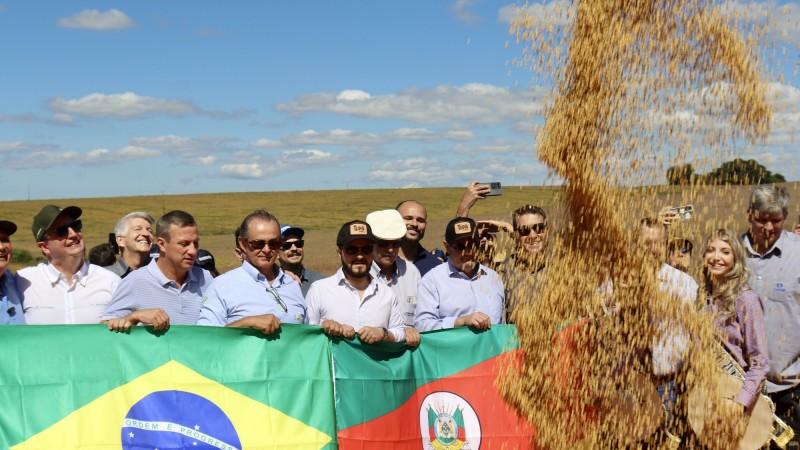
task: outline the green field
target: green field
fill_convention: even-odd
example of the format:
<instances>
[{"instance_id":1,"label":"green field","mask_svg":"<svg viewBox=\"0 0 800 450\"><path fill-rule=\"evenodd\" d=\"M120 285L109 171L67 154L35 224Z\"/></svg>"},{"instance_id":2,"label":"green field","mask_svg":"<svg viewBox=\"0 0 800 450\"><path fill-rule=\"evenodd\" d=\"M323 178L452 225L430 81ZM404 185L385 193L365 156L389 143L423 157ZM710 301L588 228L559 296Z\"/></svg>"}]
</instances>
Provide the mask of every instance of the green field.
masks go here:
<instances>
[{"instance_id":1,"label":"green field","mask_svg":"<svg viewBox=\"0 0 800 450\"><path fill-rule=\"evenodd\" d=\"M15 248L28 250L35 256L39 256L30 229L32 218L43 205L51 203L61 206L74 205L83 208L84 232L87 249L104 241L119 217L133 210L145 210L156 216L173 209L183 209L193 214L198 221L201 235L201 246L214 254L220 271L228 270L237 264L233 254L233 232L245 215L254 209L265 208L277 216L281 222L300 226L306 229L306 264L324 273L331 273L339 266L335 250L335 237L340 225L349 220L362 219L372 210L392 208L401 200L416 199L428 208L429 223L424 244L427 248L440 247L446 221L453 217L464 188L450 188L349 190L210 194L45 200L0 202L0 218L14 221L21 228L13 238ZM620 211L632 219L655 213L662 205L694 203L698 213L698 220L741 228L746 227L744 213L749 187L732 187L685 190L665 186L656 189L652 208L647 212L633 206L631 211ZM559 187L507 186L501 196L479 201L472 211L475 218L494 218L510 220L510 213L517 207L526 203L538 204L550 211L560 210ZM786 226L791 227L796 222L800 197L800 183L786 183L792 196L791 214Z\"/></svg>"}]
</instances>

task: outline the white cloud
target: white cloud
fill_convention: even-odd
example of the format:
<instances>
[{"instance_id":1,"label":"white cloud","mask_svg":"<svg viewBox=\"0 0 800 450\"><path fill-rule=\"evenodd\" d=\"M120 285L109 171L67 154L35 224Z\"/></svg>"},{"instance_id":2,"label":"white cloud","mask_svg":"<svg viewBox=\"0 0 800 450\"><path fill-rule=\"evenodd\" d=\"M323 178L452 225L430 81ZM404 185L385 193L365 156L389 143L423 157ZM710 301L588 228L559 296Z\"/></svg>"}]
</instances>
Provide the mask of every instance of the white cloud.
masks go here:
<instances>
[{"instance_id":1,"label":"white cloud","mask_svg":"<svg viewBox=\"0 0 800 450\"><path fill-rule=\"evenodd\" d=\"M435 131L425 128L398 128L385 133L372 133L343 129L334 129L322 131L311 129L285 136L278 140L274 140L266 138L259 139L253 143L253 146L266 149L309 146L348 146L360 148L379 146L401 141L435 141L439 140L466 141L474 139L475 135L471 131L463 130L448 130L443 132Z\"/></svg>"},{"instance_id":2,"label":"white cloud","mask_svg":"<svg viewBox=\"0 0 800 450\"><path fill-rule=\"evenodd\" d=\"M115 94L93 93L77 99L66 99L59 97L51 100L48 105L53 112L67 115L72 114L89 117L107 117L128 118L147 115L160 114L175 116L180 116L198 112L199 108L187 101L155 98L146 96L141 96L133 92L126 92Z\"/></svg>"},{"instance_id":3,"label":"white cloud","mask_svg":"<svg viewBox=\"0 0 800 450\"><path fill-rule=\"evenodd\" d=\"M274 148L278 148L283 145L280 141L272 140L266 138L262 138L254 142L253 145L260 148L265 148L269 149Z\"/></svg>"},{"instance_id":4,"label":"white cloud","mask_svg":"<svg viewBox=\"0 0 800 450\"><path fill-rule=\"evenodd\" d=\"M213 164L217 161L217 157L215 156L205 156L197 158L197 163L200 165L208 166Z\"/></svg>"},{"instance_id":5,"label":"white cloud","mask_svg":"<svg viewBox=\"0 0 800 450\"><path fill-rule=\"evenodd\" d=\"M476 0L455 0L450 6L450 10L457 20L467 23L473 23L478 21L481 18L469 9L478 1Z\"/></svg>"},{"instance_id":6,"label":"white cloud","mask_svg":"<svg viewBox=\"0 0 800 450\"><path fill-rule=\"evenodd\" d=\"M341 158L340 156L332 153L316 149L301 149L287 151L282 154L281 161L285 163L298 164L306 166L311 165L331 163L337 161Z\"/></svg>"},{"instance_id":7,"label":"white cloud","mask_svg":"<svg viewBox=\"0 0 800 450\"><path fill-rule=\"evenodd\" d=\"M96 31L109 31L125 29L134 26L133 20L120 10L112 9L103 12L96 9L88 9L77 13L72 16L58 19L57 24L60 28L79 29L84 29Z\"/></svg>"},{"instance_id":8,"label":"white cloud","mask_svg":"<svg viewBox=\"0 0 800 450\"><path fill-rule=\"evenodd\" d=\"M209 153L224 152L229 152L237 149L232 139L223 137L200 137L196 138L176 135L165 135L161 136L138 137L131 140L132 145L162 150L174 154L178 154L184 156L196 156Z\"/></svg>"},{"instance_id":9,"label":"white cloud","mask_svg":"<svg viewBox=\"0 0 800 450\"><path fill-rule=\"evenodd\" d=\"M31 144L20 142L0 142L0 164L10 168L23 169L49 167L65 165L104 165L127 161L157 157L161 155L160 151L136 146L127 146L117 149L98 148L85 151L63 150L58 146L50 144Z\"/></svg>"},{"instance_id":10,"label":"white cloud","mask_svg":"<svg viewBox=\"0 0 800 450\"><path fill-rule=\"evenodd\" d=\"M293 114L302 114L319 111L366 118L397 119L420 123L459 121L467 121L483 124L498 123L509 120L523 120L543 110L543 99L547 93L544 88L536 88L526 91L515 91L507 88L481 83L470 83L459 86L441 85L429 90L411 89L387 95L371 95L362 91L343 91L339 94L331 93L304 94L286 103L277 105L276 110Z\"/></svg>"},{"instance_id":11,"label":"white cloud","mask_svg":"<svg viewBox=\"0 0 800 450\"><path fill-rule=\"evenodd\" d=\"M244 164L223 164L220 169L223 175L234 178L248 179L264 177L264 170L260 164L256 163L246 163Z\"/></svg>"}]
</instances>

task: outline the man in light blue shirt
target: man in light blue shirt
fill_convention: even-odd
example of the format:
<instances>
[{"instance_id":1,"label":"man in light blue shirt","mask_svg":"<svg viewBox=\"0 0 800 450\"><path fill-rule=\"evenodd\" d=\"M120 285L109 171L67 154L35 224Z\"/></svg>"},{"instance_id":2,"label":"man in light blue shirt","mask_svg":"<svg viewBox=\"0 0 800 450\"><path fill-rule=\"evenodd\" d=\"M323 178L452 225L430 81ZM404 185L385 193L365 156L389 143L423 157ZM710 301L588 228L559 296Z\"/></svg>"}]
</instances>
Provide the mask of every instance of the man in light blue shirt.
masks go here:
<instances>
[{"instance_id":1,"label":"man in light blue shirt","mask_svg":"<svg viewBox=\"0 0 800 450\"><path fill-rule=\"evenodd\" d=\"M258 329L266 334L276 332L281 323L303 323L305 318L305 303L299 284L276 264L281 246L280 225L275 217L265 210L257 210L245 217L239 228L239 245L244 257L243 265L216 278L205 295L198 325L226 326Z\"/></svg>"},{"instance_id":2,"label":"man in light blue shirt","mask_svg":"<svg viewBox=\"0 0 800 450\"><path fill-rule=\"evenodd\" d=\"M186 212L177 210L167 213L159 219L156 228L159 256L151 260L148 265L131 273L122 280L113 294L111 301L101 319L108 324L109 329L113 331L123 331L140 323L151 326L156 330L166 330L171 324L195 325L200 315L202 297L213 279L208 272L194 265L199 247L199 234L197 225L193 217Z\"/></svg>"},{"instance_id":3,"label":"man in light blue shirt","mask_svg":"<svg viewBox=\"0 0 800 450\"><path fill-rule=\"evenodd\" d=\"M16 232L17 226L12 222L4 220L0 220L0 325L13 324L25 324L21 298L17 289L15 276L8 267L11 261L13 249L10 237Z\"/></svg>"},{"instance_id":4,"label":"man in light blue shirt","mask_svg":"<svg viewBox=\"0 0 800 450\"><path fill-rule=\"evenodd\" d=\"M503 285L497 273L479 263L476 257L478 240L476 223L471 218L457 217L447 224L444 243L448 256L448 261L430 270L422 279L418 288L415 321L416 327L421 331L426 331L467 326L477 329L488 329L493 324L504 323L503 305L505 301Z\"/></svg>"}]
</instances>

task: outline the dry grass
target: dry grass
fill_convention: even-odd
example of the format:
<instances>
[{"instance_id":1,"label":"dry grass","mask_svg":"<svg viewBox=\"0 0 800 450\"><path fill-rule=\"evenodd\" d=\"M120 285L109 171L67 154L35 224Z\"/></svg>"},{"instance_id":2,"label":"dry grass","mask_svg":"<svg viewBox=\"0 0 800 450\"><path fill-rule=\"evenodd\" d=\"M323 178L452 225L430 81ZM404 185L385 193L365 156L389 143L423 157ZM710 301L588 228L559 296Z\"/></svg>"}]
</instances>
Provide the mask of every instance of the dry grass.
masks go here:
<instances>
[{"instance_id":1,"label":"dry grass","mask_svg":"<svg viewBox=\"0 0 800 450\"><path fill-rule=\"evenodd\" d=\"M237 265L233 253L233 232L245 215L256 208L264 208L277 215L281 222L300 226L306 229L306 262L308 266L325 273L332 273L339 266L335 250L335 237L340 225L349 220L362 219L372 210L392 208L402 200L413 199L421 201L428 209L430 223L424 245L432 248L441 246L445 224L454 214L463 192L463 188L429 188L425 189L377 189L371 190L240 193L48 200L0 202L0 218L15 221L20 228L13 240L16 249L28 249L35 256L39 255L30 230L32 218L42 206L52 203L60 206L77 205L83 209L84 235L88 249L104 241L119 218L128 212L142 210L157 216L172 209L183 209L194 215L199 224L201 235L201 246L214 253L220 271L225 271ZM504 187L504 195L480 201L473 209L475 217L509 218L511 210L525 203L539 204L547 208L553 206L557 188L541 187L509 187Z\"/></svg>"}]
</instances>

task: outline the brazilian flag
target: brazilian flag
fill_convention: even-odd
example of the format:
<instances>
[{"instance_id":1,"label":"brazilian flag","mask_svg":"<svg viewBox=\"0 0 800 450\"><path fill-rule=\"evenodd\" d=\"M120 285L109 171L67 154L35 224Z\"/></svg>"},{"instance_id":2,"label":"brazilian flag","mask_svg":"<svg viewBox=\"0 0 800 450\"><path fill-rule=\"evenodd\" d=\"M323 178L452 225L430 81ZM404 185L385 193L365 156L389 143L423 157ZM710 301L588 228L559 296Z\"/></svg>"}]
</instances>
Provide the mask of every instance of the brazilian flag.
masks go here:
<instances>
[{"instance_id":1,"label":"brazilian flag","mask_svg":"<svg viewBox=\"0 0 800 450\"><path fill-rule=\"evenodd\" d=\"M376 450L415 449L454 450L531 449L534 433L533 428L502 400L496 386L497 377L518 355L515 327L506 325L497 325L483 332L462 328L424 333L419 348L410 350L396 344L363 345L355 341L334 341L332 345L336 384L337 435L340 449Z\"/></svg>"},{"instance_id":2,"label":"brazilian flag","mask_svg":"<svg viewBox=\"0 0 800 450\"><path fill-rule=\"evenodd\" d=\"M0 327L0 448L17 450L120 449L315 449L336 447L330 343L318 327L284 325L277 336L265 337L253 331L227 328L174 326L161 335L139 326L127 334L110 333L103 325L78 326L26 326Z\"/></svg>"}]
</instances>

